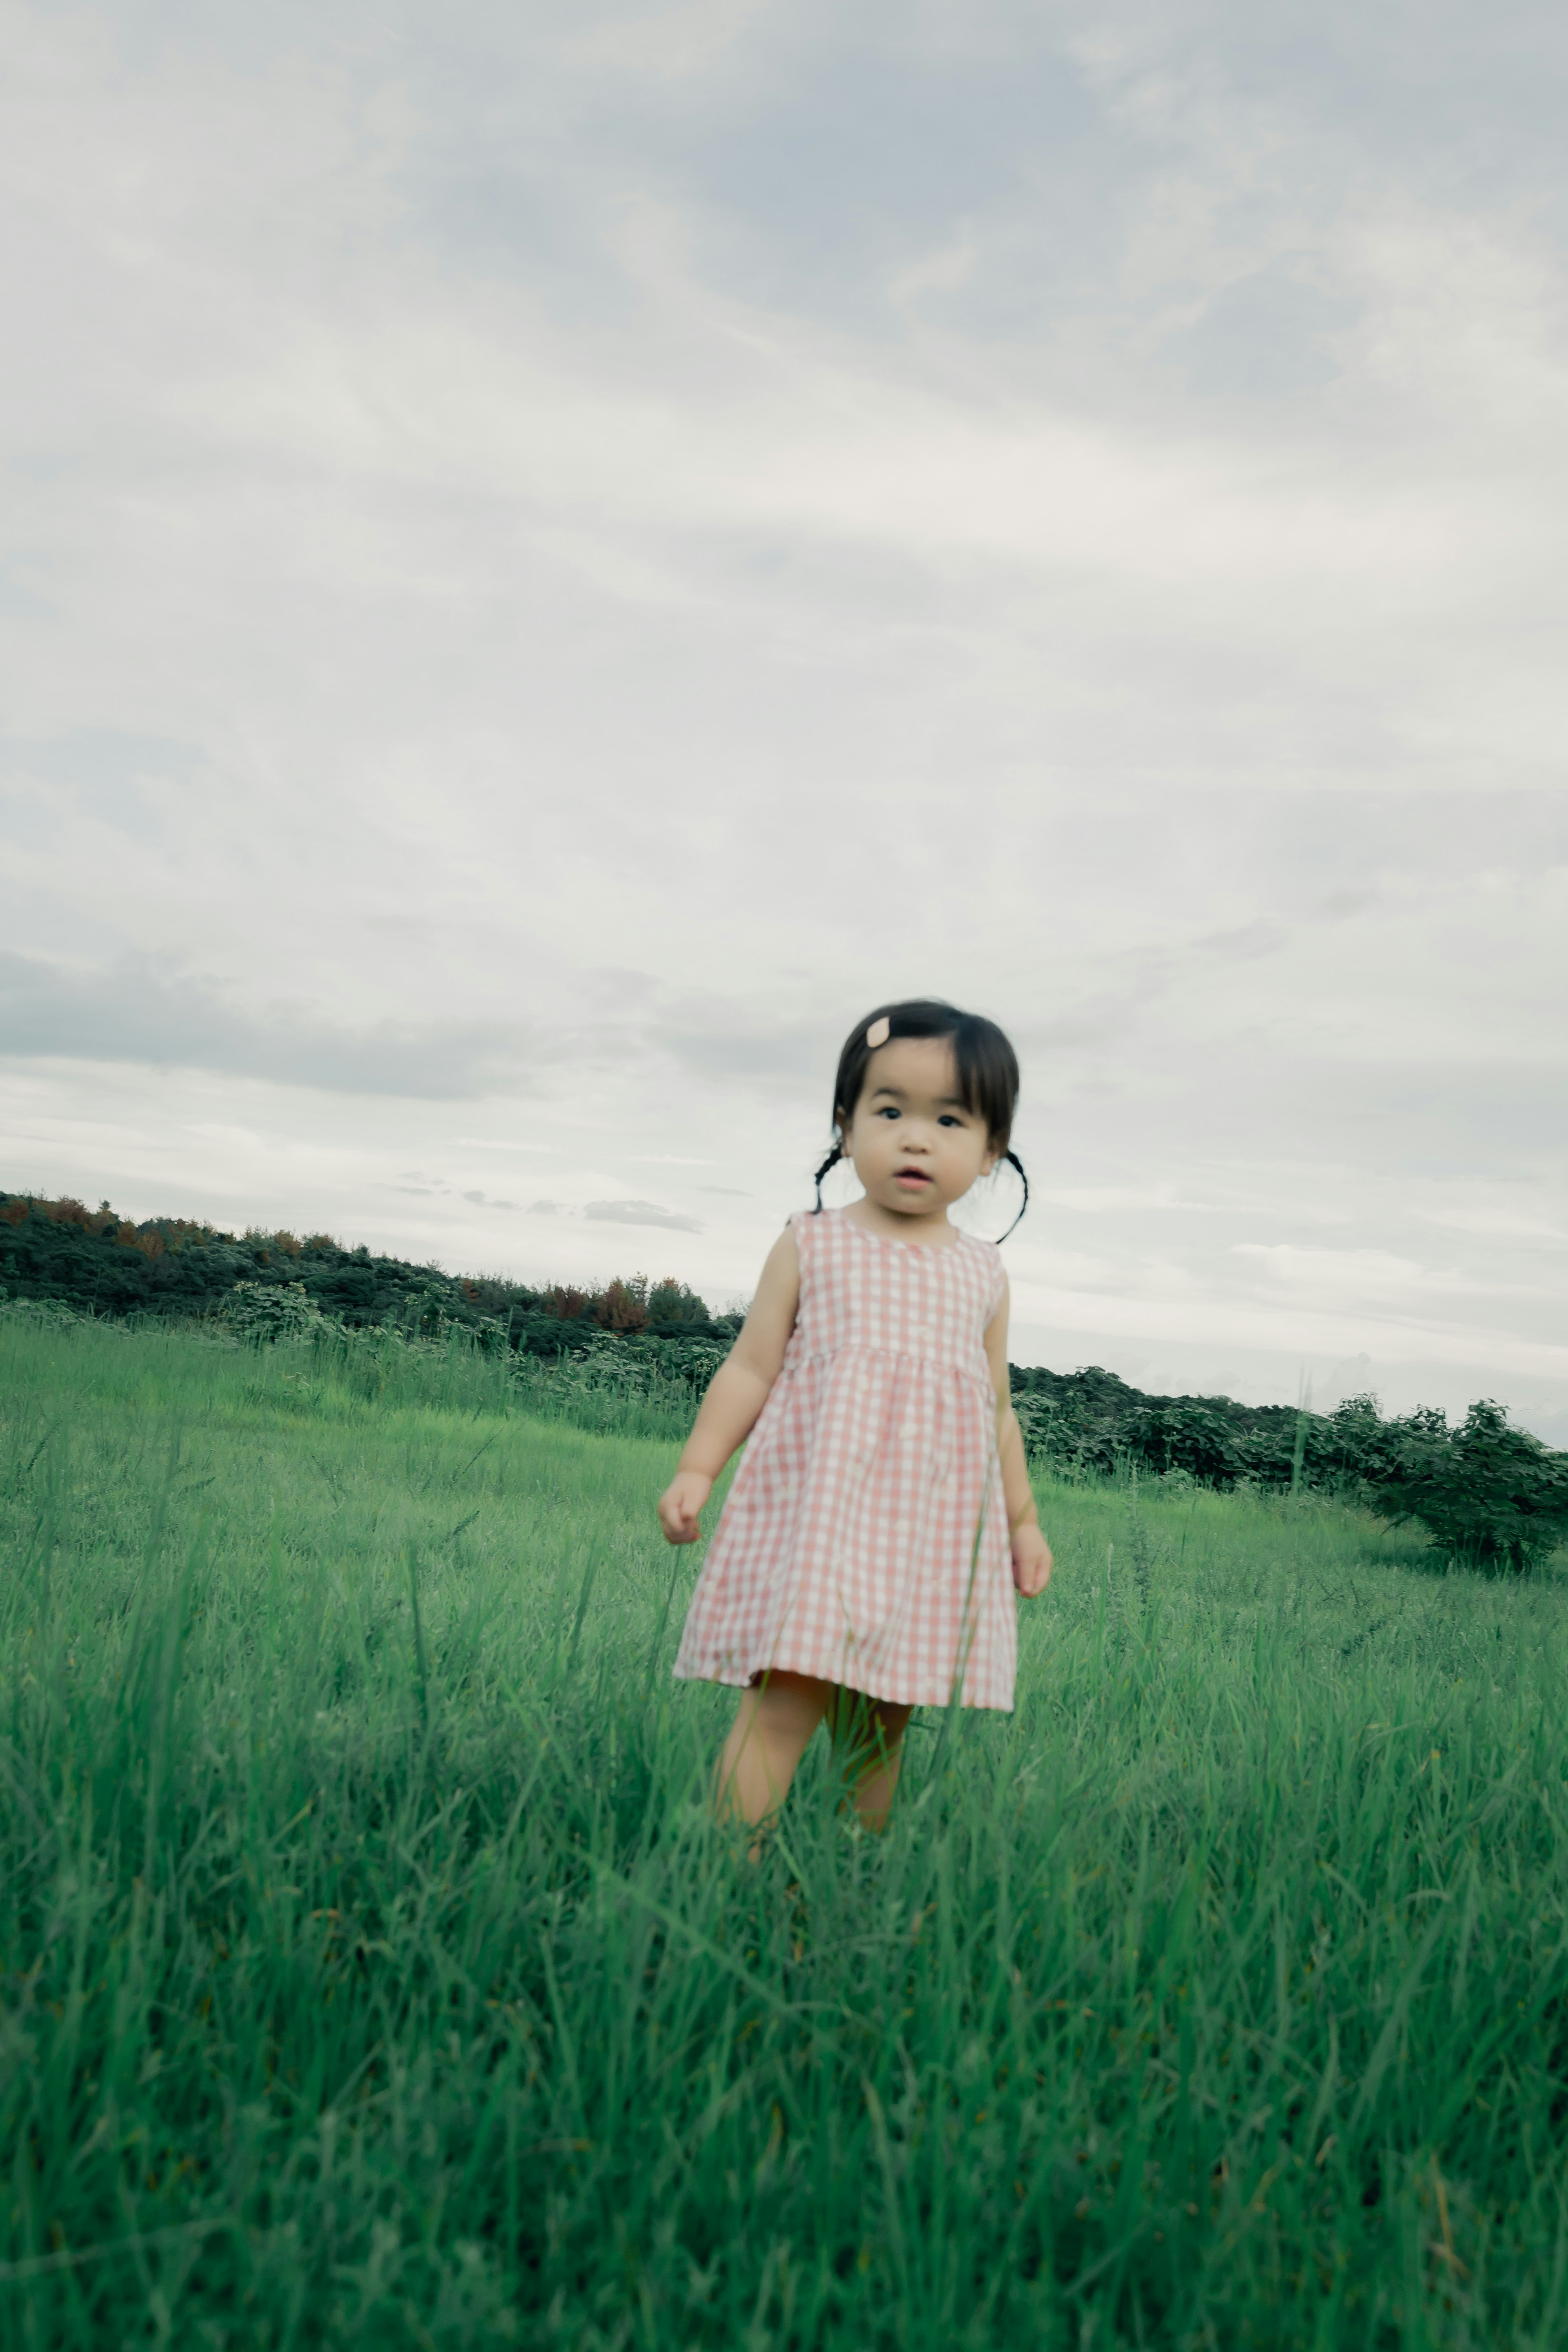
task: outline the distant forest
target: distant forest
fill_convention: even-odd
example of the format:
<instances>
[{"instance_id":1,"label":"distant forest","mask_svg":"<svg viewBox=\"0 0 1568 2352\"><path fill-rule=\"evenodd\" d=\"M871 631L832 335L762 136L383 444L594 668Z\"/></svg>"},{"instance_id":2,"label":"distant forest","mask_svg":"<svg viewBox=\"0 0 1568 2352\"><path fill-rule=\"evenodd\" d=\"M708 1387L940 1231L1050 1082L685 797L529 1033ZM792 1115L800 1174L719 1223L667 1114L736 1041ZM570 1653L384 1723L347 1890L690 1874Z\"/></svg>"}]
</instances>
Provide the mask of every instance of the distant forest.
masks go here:
<instances>
[{"instance_id":1,"label":"distant forest","mask_svg":"<svg viewBox=\"0 0 1568 2352\"><path fill-rule=\"evenodd\" d=\"M537 1288L489 1275L458 1276L340 1244L328 1235L249 1230L239 1235L181 1219L122 1220L106 1201L94 1212L78 1201L0 1192L0 1289L13 1300L53 1300L100 1318L216 1318L272 1286L351 1328L383 1325L411 1339L468 1333L476 1346L560 1360L614 1353L700 1391L741 1326L739 1314L716 1314L687 1284L635 1274L589 1290L559 1284ZM1031 1457L1069 1475L1142 1474L1222 1488L1359 1496L1391 1518L1416 1517L1458 1558L1524 1568L1568 1535L1568 1458L1510 1425L1500 1406L1479 1402L1454 1429L1439 1410L1385 1419L1371 1395L1348 1400L1325 1415L1282 1406L1246 1406L1229 1398L1148 1395L1099 1367L1066 1372L1011 1366L1013 1399Z\"/></svg>"},{"instance_id":2,"label":"distant forest","mask_svg":"<svg viewBox=\"0 0 1568 2352\"><path fill-rule=\"evenodd\" d=\"M560 1285L536 1288L491 1275L448 1276L437 1268L343 1245L329 1235L250 1230L238 1235L184 1219L156 1218L133 1224L103 1202L95 1212L73 1198L45 1199L0 1192L0 1284L13 1298L55 1298L93 1315L197 1318L215 1315L237 1284L299 1286L318 1310L353 1328L386 1324L409 1333L465 1326L494 1342L497 1325L511 1348L548 1357L581 1349L605 1332L731 1341L742 1318L714 1314L693 1290L672 1278L653 1282L641 1274L589 1290Z\"/></svg>"}]
</instances>

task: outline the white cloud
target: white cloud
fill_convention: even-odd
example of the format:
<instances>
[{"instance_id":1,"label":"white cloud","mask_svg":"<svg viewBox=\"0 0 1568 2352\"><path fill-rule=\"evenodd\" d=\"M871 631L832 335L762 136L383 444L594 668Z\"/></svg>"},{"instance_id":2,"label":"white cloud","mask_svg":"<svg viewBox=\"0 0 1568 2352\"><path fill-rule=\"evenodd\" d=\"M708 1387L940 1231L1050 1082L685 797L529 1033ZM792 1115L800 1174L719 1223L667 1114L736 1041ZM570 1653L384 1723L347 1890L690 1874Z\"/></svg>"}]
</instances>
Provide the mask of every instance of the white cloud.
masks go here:
<instances>
[{"instance_id":1,"label":"white cloud","mask_svg":"<svg viewBox=\"0 0 1568 2352\"><path fill-rule=\"evenodd\" d=\"M313 18L165 14L153 45L132 0L58 12L2 0L0 289L13 330L1 394L0 649L9 683L0 784L6 1175L153 1208L334 1229L416 1255L595 1279L648 1167L668 1170L668 1253L710 1296L744 1289L823 1150L834 1055L853 1017L891 992L937 989L1006 1020L1026 1061L1022 1145L1037 1204L1008 1252L1047 1356L1095 1334L1152 1365L1295 1390L1291 1351L1475 1390L1509 1381L1542 1422L1558 1410L1568 871L1560 769L1568 698L1552 622L1568 498L1561 67L1548 15L1509 0L1479 46L1438 21L1170 7L831 6L751 0L503 10L464 0L426 26L334 0Z\"/></svg>"},{"instance_id":2,"label":"white cloud","mask_svg":"<svg viewBox=\"0 0 1568 2352\"><path fill-rule=\"evenodd\" d=\"M653 1203L635 1199L590 1202L582 1213L590 1221L624 1225L653 1227L685 1233L700 1233L700 1223L690 1217Z\"/></svg>"}]
</instances>

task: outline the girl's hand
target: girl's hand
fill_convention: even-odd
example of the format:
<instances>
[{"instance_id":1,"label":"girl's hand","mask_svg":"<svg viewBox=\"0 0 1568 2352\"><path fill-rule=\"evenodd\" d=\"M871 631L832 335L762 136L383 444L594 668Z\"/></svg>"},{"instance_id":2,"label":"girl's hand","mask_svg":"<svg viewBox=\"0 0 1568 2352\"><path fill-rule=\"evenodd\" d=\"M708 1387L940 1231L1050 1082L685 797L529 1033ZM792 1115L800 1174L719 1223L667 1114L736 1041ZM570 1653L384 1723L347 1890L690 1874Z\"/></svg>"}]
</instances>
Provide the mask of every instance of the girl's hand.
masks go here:
<instances>
[{"instance_id":1,"label":"girl's hand","mask_svg":"<svg viewBox=\"0 0 1568 2352\"><path fill-rule=\"evenodd\" d=\"M674 1546L696 1541L700 1534L700 1513L710 1495L714 1482L710 1477L692 1470L679 1471L659 1500L658 1509L660 1525L667 1540Z\"/></svg>"},{"instance_id":2,"label":"girl's hand","mask_svg":"<svg viewBox=\"0 0 1568 2352\"><path fill-rule=\"evenodd\" d=\"M1020 1595L1026 1598L1036 1597L1045 1590L1051 1577L1053 1562L1050 1548L1038 1526L1031 1523L1019 1527L1012 1537L1013 1576L1016 1587Z\"/></svg>"}]
</instances>

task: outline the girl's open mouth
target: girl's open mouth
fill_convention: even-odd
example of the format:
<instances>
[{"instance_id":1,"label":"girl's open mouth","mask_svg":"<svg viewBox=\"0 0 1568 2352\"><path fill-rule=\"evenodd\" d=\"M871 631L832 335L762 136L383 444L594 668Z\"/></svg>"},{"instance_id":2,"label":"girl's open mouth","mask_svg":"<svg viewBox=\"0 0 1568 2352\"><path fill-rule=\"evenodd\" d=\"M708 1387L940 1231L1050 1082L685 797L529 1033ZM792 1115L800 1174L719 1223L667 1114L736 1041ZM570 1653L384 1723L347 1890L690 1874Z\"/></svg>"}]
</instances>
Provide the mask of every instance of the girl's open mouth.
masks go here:
<instances>
[{"instance_id":1,"label":"girl's open mouth","mask_svg":"<svg viewBox=\"0 0 1568 2352\"><path fill-rule=\"evenodd\" d=\"M933 1181L923 1171L910 1168L903 1168L895 1172L895 1181L901 1185L911 1186L927 1186Z\"/></svg>"}]
</instances>

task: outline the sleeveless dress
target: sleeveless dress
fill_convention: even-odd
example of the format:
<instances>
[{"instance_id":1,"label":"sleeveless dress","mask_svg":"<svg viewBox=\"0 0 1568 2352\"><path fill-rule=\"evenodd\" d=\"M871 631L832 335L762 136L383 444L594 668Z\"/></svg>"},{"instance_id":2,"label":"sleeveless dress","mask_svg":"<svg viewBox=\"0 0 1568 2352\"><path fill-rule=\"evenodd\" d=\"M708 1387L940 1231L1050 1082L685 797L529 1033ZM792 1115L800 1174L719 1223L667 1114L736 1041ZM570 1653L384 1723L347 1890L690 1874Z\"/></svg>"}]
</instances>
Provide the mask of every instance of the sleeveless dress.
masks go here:
<instances>
[{"instance_id":1,"label":"sleeveless dress","mask_svg":"<svg viewBox=\"0 0 1568 2352\"><path fill-rule=\"evenodd\" d=\"M799 1311L779 1375L744 1450L690 1603L673 1674L743 1686L771 1668L798 1672L897 1703L947 1705L957 1683L963 1705L1010 1710L1014 1697L1016 1633L1010 1541L997 1454L996 1404L982 1337L1004 1294L999 1250L964 1234L946 1247L898 1243L865 1229L837 1210L793 1217L800 1266Z\"/></svg>"}]
</instances>

